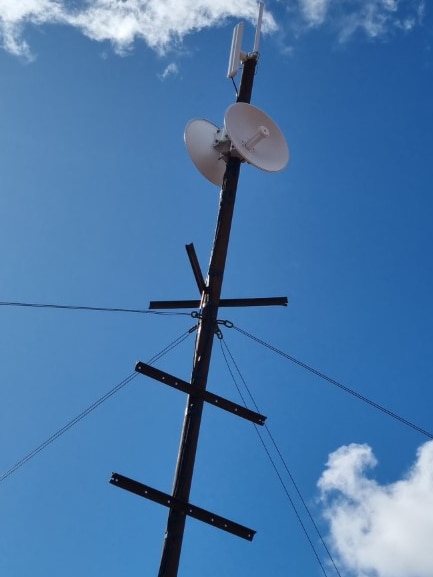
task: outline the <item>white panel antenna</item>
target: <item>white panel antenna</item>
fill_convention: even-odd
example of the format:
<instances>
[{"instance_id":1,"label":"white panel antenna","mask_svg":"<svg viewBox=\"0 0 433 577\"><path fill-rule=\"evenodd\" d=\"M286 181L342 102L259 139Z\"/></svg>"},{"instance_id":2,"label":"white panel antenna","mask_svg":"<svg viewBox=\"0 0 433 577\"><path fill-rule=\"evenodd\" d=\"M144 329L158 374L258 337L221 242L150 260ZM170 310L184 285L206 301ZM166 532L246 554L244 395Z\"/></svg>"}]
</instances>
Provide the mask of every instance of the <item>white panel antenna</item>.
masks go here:
<instances>
[{"instance_id":1,"label":"white panel antenna","mask_svg":"<svg viewBox=\"0 0 433 577\"><path fill-rule=\"evenodd\" d=\"M236 26L233 31L232 41L228 67L227 78L234 78L239 70L239 66L241 61L246 55L241 52L242 38L243 38L244 22L239 22Z\"/></svg>"}]
</instances>

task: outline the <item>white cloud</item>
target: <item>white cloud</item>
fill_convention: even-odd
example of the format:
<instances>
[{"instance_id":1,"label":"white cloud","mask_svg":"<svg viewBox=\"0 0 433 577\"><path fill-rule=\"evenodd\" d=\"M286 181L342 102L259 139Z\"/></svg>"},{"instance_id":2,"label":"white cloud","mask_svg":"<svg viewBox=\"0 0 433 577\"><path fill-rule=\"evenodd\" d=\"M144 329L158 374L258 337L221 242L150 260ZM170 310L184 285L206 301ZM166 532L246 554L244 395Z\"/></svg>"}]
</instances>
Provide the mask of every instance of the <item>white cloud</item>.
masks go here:
<instances>
[{"instance_id":1,"label":"white cloud","mask_svg":"<svg viewBox=\"0 0 433 577\"><path fill-rule=\"evenodd\" d=\"M179 69L177 64L173 62L172 61L165 69L161 74L157 76L162 80L166 79L170 76L175 76L179 74Z\"/></svg>"},{"instance_id":2,"label":"white cloud","mask_svg":"<svg viewBox=\"0 0 433 577\"><path fill-rule=\"evenodd\" d=\"M186 35L198 30L219 24L229 17L241 18L252 22L256 21L258 12L256 0L84 0L72 4L64 0L0 0L0 35L5 49L14 54L28 56L30 51L25 39L25 27L29 24L37 25L63 23L78 28L83 34L96 41L110 41L118 52L126 52L137 39L141 39L151 48L162 53L183 39ZM278 28L270 12L264 12L264 29L269 31Z\"/></svg>"},{"instance_id":3,"label":"white cloud","mask_svg":"<svg viewBox=\"0 0 433 577\"><path fill-rule=\"evenodd\" d=\"M303 16L309 25L315 26L323 23L325 19L327 11L332 0L300 0L300 6Z\"/></svg>"},{"instance_id":4,"label":"white cloud","mask_svg":"<svg viewBox=\"0 0 433 577\"><path fill-rule=\"evenodd\" d=\"M431 550L433 539L433 440L418 449L416 461L404 479L383 486L366 475L367 470L376 466L377 462L369 446L354 444L342 447L330 455L327 466L318 483L321 493L325 517L329 523L331 547L345 572L356 577L433 577L433 556Z\"/></svg>"},{"instance_id":5,"label":"white cloud","mask_svg":"<svg viewBox=\"0 0 433 577\"><path fill-rule=\"evenodd\" d=\"M370 38L377 38L386 36L396 30L410 30L417 24L422 23L425 6L425 0L299 0L300 9L303 17L308 27L315 27L325 24L330 24L337 32L341 40L345 41L357 31L361 31Z\"/></svg>"},{"instance_id":6,"label":"white cloud","mask_svg":"<svg viewBox=\"0 0 433 577\"><path fill-rule=\"evenodd\" d=\"M181 43L185 36L199 30L221 24L231 17L248 21L255 24L258 12L256 0L0 0L0 42L8 52L27 57L31 57L31 49L26 40L27 27L55 24L68 25L77 29L92 40L110 42L118 53L125 53L131 48L136 40L141 40L150 48L162 54ZM425 7L425 0L291 0L287 7L289 16L287 26L294 22L307 29L328 26L337 31L340 40L346 40L359 30L371 38L383 37L396 30L409 31L422 21ZM264 31L277 31L276 19L272 13L272 5L281 12L281 3L268 1L264 18ZM279 15L279 26L285 25Z\"/></svg>"},{"instance_id":7,"label":"white cloud","mask_svg":"<svg viewBox=\"0 0 433 577\"><path fill-rule=\"evenodd\" d=\"M30 56L30 50L27 43L22 37L22 33L25 25L29 23L40 24L57 22L61 20L62 12L62 8L57 0L21 0L17 1L9 0L0 0L0 37L5 49L13 54L19 55Z\"/></svg>"}]
</instances>

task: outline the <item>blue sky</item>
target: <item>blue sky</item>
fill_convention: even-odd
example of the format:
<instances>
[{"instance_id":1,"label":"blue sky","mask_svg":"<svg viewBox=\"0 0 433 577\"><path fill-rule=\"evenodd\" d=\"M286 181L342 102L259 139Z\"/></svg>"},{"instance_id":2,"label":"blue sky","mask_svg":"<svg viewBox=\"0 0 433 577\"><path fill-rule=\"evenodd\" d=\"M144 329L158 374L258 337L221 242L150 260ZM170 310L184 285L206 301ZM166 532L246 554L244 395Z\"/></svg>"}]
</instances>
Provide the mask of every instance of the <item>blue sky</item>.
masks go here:
<instances>
[{"instance_id":1,"label":"blue sky","mask_svg":"<svg viewBox=\"0 0 433 577\"><path fill-rule=\"evenodd\" d=\"M429 431L432 431L432 291L433 18L430 5L420 0L296 0L268 2L252 102L276 120L290 145L291 159L286 171L271 175L244 164L242 168L223 289L224 298L288 295L287 309L221 309L220 316ZM0 0L0 256L1 302L44 303L146 309L150 300L197 298L197 291L184 246L193 241L204 272L207 268L220 192L195 169L182 142L188 120L199 116L220 125L236 93L226 74L233 25L245 19L244 49L252 49L257 5L251 0L200 2L149 0L74 2L47 0ZM342 577L430 577L433 571L431 556L433 475L433 447L427 438L226 327L223 336L333 554ZM0 567L4 576L157 575L167 509L111 486L108 481L113 470L169 493L171 487L185 403L184 396L140 375L0 484ZM1 306L0 359L0 476L131 373L137 360L147 361L196 324L189 315L163 316ZM324 575L251 424L206 406L191 497L192 503L258 530L252 544L191 519L187 523L179 576ZM213 392L240 402L217 341L207 388ZM155 365L188 381L194 342L194 334ZM279 467L328 575L335 575L284 470Z\"/></svg>"}]
</instances>

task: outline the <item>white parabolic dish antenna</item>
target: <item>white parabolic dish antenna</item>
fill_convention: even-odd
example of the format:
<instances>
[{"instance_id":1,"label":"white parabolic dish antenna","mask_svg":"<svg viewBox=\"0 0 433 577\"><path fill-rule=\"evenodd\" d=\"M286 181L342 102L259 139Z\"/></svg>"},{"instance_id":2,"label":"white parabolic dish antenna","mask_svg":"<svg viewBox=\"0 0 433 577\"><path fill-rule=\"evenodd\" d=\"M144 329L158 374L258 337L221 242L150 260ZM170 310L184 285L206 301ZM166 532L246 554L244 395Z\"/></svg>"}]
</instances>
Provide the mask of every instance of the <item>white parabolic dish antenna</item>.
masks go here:
<instances>
[{"instance_id":1,"label":"white parabolic dish antenna","mask_svg":"<svg viewBox=\"0 0 433 577\"><path fill-rule=\"evenodd\" d=\"M242 159L262 170L269 172L279 172L287 165L289 158L289 149L284 136L281 131L271 118L258 108L246 103L236 103L227 108L224 119L226 132L231 143Z\"/></svg>"},{"instance_id":2,"label":"white parabolic dish antenna","mask_svg":"<svg viewBox=\"0 0 433 577\"><path fill-rule=\"evenodd\" d=\"M219 130L219 128L211 122L203 119L194 119L189 122L185 128L184 139L189 154L196 167L203 176L216 185L221 187L226 167L226 163L220 152L214 147L216 135Z\"/></svg>"},{"instance_id":3,"label":"white parabolic dish antenna","mask_svg":"<svg viewBox=\"0 0 433 577\"><path fill-rule=\"evenodd\" d=\"M224 121L224 129L220 129L213 123L204 119L195 119L190 121L185 128L184 139L189 154L198 171L212 183L218 186L222 185L226 167L227 155L236 153L242 160L262 170L269 172L279 172L287 165L289 158L289 150L285 139L281 131L272 119L258 108L246 103L235 103L226 110Z\"/></svg>"}]
</instances>

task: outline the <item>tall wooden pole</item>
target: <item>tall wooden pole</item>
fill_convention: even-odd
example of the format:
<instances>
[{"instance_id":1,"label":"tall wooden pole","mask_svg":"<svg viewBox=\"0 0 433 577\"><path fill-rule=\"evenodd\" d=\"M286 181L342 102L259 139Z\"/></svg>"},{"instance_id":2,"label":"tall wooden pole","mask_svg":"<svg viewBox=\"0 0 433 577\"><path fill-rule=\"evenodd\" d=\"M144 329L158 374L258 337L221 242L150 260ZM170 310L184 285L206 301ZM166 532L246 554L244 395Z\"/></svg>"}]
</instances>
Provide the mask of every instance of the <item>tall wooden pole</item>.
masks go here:
<instances>
[{"instance_id":1,"label":"tall wooden pole","mask_svg":"<svg viewBox=\"0 0 433 577\"><path fill-rule=\"evenodd\" d=\"M236 195L241 161L238 157L229 156L221 190L218 216L208 272L201 298L201 314L195 347L191 384L202 389L206 389L214 337L217 326L217 318ZM188 504L190 493L204 401L196 397L188 396L178 455L173 487L172 496ZM179 565L186 518L186 514L170 509L165 536L158 577L177 577ZM254 53L248 56L244 64L237 102L250 103L254 78L258 54Z\"/></svg>"}]
</instances>

